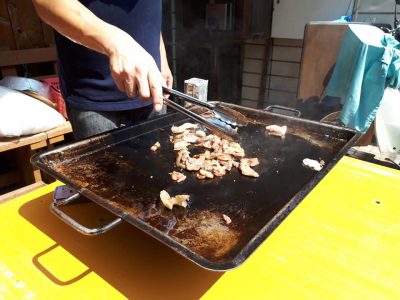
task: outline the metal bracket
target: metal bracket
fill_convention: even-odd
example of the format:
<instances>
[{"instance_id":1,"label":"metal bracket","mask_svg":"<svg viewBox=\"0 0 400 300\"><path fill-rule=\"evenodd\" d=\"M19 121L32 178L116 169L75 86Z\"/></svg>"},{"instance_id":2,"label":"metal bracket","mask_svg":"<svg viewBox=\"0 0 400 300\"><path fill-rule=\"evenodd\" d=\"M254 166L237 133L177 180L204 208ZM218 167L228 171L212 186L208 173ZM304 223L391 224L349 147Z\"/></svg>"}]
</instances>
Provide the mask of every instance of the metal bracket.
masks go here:
<instances>
[{"instance_id":1,"label":"metal bracket","mask_svg":"<svg viewBox=\"0 0 400 300\"><path fill-rule=\"evenodd\" d=\"M122 218L118 218L107 224L103 226L94 228L89 228L82 225L62 211L58 207L67 205L75 201L79 198L80 194L76 192L65 198L58 198L55 196L60 194L59 190L65 189L65 186L60 186L56 188L54 195L53 200L50 206L50 210L58 217L67 224L79 232L86 235L96 235L101 234L110 230L122 222ZM69 188L70 192L72 190Z\"/></svg>"},{"instance_id":2,"label":"metal bracket","mask_svg":"<svg viewBox=\"0 0 400 300\"><path fill-rule=\"evenodd\" d=\"M301 116L301 112L299 110L289 107L277 105L271 105L263 109L270 112L279 114L284 115L296 117L300 117Z\"/></svg>"}]
</instances>

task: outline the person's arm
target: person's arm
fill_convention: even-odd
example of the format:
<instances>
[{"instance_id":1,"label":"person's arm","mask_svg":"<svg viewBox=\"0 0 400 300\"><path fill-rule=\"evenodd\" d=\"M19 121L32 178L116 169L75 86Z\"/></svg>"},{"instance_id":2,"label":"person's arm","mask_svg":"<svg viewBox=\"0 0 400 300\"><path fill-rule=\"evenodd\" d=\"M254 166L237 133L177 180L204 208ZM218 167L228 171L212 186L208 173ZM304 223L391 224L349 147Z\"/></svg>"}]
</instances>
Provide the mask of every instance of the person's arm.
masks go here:
<instances>
[{"instance_id":1,"label":"person's arm","mask_svg":"<svg viewBox=\"0 0 400 300\"><path fill-rule=\"evenodd\" d=\"M162 34L160 34L160 46L161 66L161 73L165 81L165 83L168 88L172 88L173 84L173 76L169 66L167 57L166 53L165 44L164 45Z\"/></svg>"},{"instance_id":2,"label":"person's arm","mask_svg":"<svg viewBox=\"0 0 400 300\"><path fill-rule=\"evenodd\" d=\"M154 106L157 111L161 110L162 104L162 87L163 78L154 60L148 52L142 47L128 34L122 30L110 24L103 21L94 14L77 0L60 0L56 1L48 0L32 0L38 14L42 19L57 31L75 42L109 56L111 74L118 88L123 91L130 97L134 97L137 89L142 100L146 100L152 97L154 101Z\"/></svg>"}]
</instances>

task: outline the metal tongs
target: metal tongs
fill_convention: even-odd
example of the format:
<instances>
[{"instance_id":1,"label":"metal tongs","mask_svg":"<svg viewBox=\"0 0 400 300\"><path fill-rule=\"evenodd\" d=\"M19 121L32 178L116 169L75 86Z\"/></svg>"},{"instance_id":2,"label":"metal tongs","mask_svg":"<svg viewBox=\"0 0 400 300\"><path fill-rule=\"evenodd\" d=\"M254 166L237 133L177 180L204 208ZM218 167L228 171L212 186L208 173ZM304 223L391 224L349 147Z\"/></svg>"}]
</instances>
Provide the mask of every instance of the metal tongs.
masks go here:
<instances>
[{"instance_id":1,"label":"metal tongs","mask_svg":"<svg viewBox=\"0 0 400 300\"><path fill-rule=\"evenodd\" d=\"M211 112L213 117L206 117L199 115L167 98L168 97L163 97L165 104L173 109L182 113L205 126L209 130L216 133L224 138L232 141L233 140L237 139L238 135L237 131L238 127L247 125L246 117L240 113L232 109L218 105L213 104L203 101L170 88L163 87L163 92L179 97L193 104L207 108Z\"/></svg>"}]
</instances>

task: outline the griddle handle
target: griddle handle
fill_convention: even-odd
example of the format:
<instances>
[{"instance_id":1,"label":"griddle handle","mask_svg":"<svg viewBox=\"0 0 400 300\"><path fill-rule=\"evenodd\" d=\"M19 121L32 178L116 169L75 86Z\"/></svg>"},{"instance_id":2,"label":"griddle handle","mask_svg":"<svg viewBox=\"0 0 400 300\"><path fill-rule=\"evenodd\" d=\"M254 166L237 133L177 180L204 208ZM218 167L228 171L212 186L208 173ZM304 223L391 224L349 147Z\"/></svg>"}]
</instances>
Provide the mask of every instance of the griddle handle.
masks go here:
<instances>
[{"instance_id":1,"label":"griddle handle","mask_svg":"<svg viewBox=\"0 0 400 300\"><path fill-rule=\"evenodd\" d=\"M89 228L82 225L62 211L57 207L64 206L70 203L79 198L79 193L76 193L67 198L60 200L53 199L53 200L50 206L50 210L58 217L63 221L79 232L83 234L92 236L104 233L110 230L122 222L122 218L118 218L107 224L101 227L93 228Z\"/></svg>"}]
</instances>

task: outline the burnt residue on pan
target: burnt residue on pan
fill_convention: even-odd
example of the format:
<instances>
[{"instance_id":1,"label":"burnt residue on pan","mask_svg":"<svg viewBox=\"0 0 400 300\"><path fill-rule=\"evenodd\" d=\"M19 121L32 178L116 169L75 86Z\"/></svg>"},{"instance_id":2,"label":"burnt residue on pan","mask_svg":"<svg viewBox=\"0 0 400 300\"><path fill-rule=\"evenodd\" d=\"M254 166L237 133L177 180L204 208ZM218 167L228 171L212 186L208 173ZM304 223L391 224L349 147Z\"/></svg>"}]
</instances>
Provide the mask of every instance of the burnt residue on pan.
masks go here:
<instances>
[{"instance_id":1,"label":"burnt residue on pan","mask_svg":"<svg viewBox=\"0 0 400 300\"><path fill-rule=\"evenodd\" d=\"M246 157L257 157L261 163L254 169L260 174L259 178L244 177L237 169L233 169L223 177L199 181L193 173L175 167L175 153L169 138L172 124L179 125L190 120L180 114L170 114L137 126L123 128L36 155L32 158L32 162L41 169L79 191L88 198L150 234L198 264L210 269L221 270L236 266L244 260L307 194L356 140L357 134L352 130L252 109L226 104L251 120L247 126L239 129L240 142L246 153ZM190 198L188 208L174 207L172 211L162 205L159 196L161 190L166 190L170 195L189 194ZM265 125L288 125L288 132L285 138L270 136L265 133ZM302 166L303 158L324 160L326 164L323 170L318 173ZM179 183L172 181L169 173L175 170L186 174L188 179ZM149 149L156 142L160 142L161 148L154 152ZM233 221L228 225L223 218L224 213Z\"/></svg>"}]
</instances>

